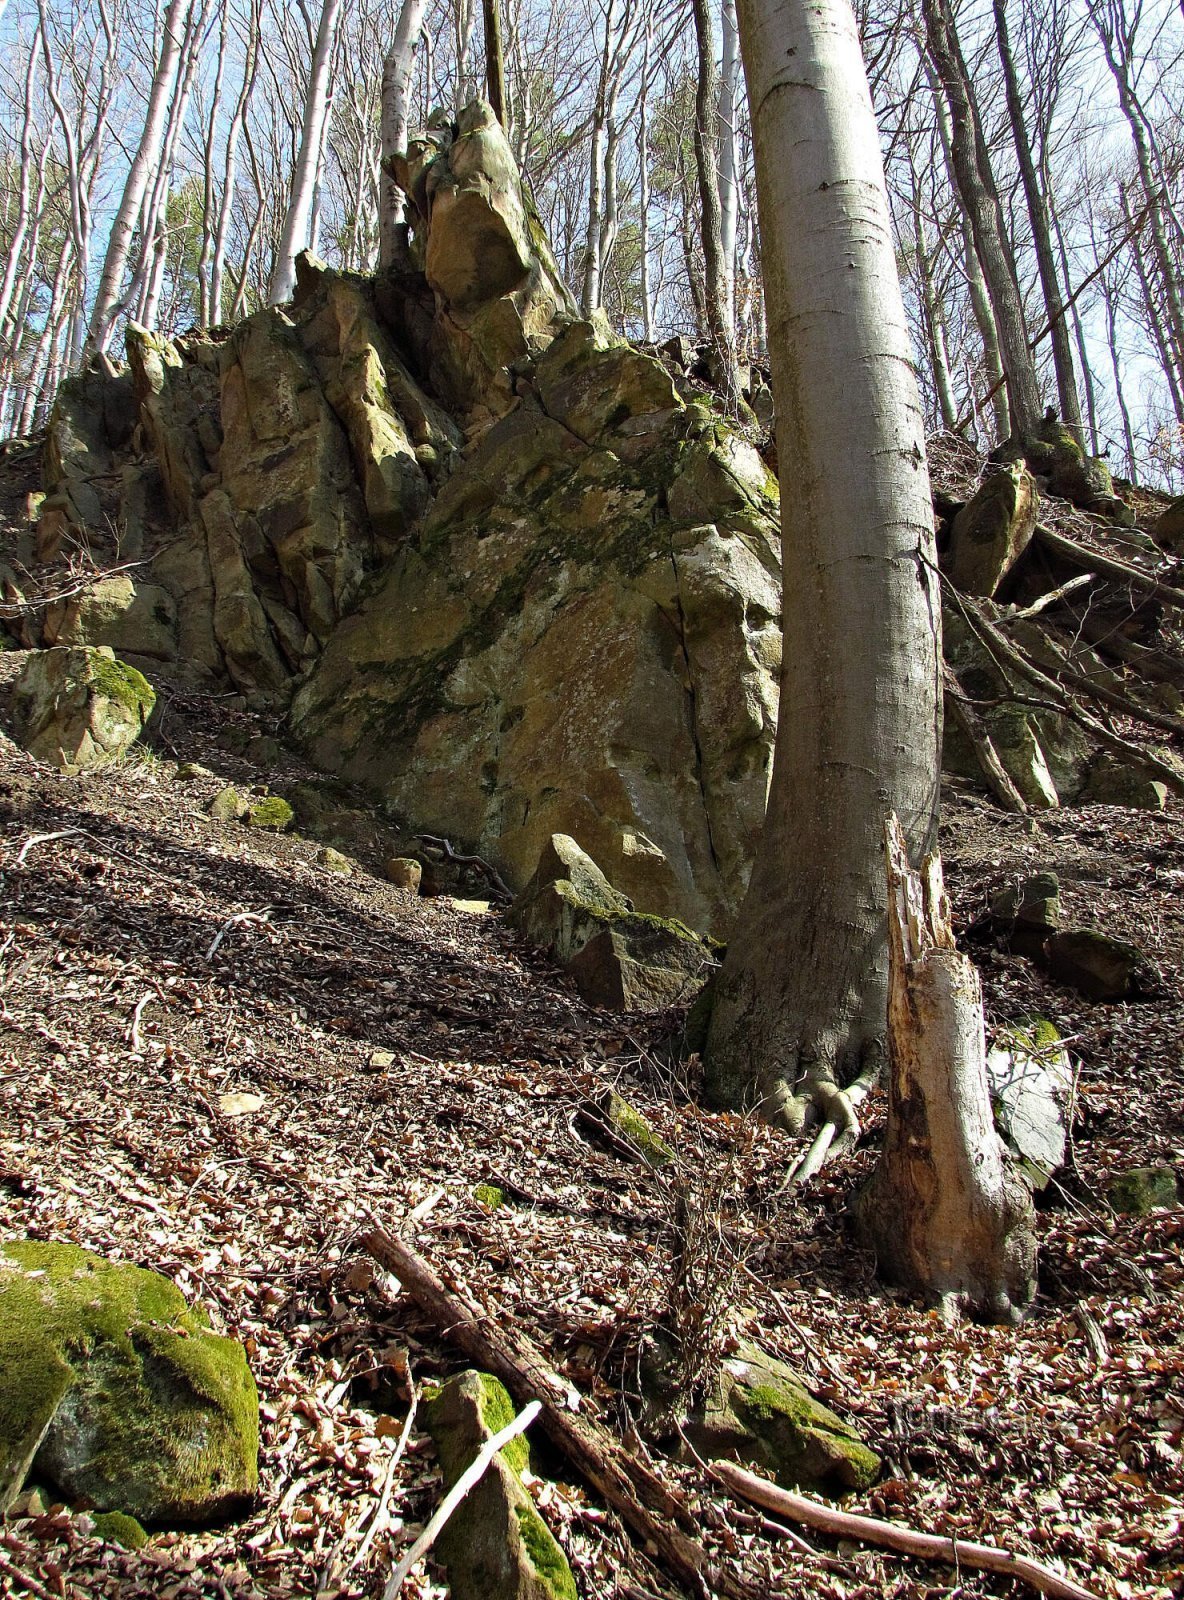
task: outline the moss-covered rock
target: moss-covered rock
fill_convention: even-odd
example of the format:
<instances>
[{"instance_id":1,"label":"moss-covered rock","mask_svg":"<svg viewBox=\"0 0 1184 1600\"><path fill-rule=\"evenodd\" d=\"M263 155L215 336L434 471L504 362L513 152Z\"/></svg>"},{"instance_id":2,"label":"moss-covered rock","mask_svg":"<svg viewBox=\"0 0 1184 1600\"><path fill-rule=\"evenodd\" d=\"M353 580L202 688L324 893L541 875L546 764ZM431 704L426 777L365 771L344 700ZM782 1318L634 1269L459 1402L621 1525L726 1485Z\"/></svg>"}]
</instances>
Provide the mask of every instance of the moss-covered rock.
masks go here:
<instances>
[{"instance_id":1,"label":"moss-covered rock","mask_svg":"<svg viewBox=\"0 0 1184 1600\"><path fill-rule=\"evenodd\" d=\"M148 1535L137 1519L119 1511L94 1513L91 1520L97 1537L130 1550L141 1549L148 1541Z\"/></svg>"},{"instance_id":2,"label":"moss-covered rock","mask_svg":"<svg viewBox=\"0 0 1184 1600\"><path fill-rule=\"evenodd\" d=\"M62 647L31 653L12 687L12 707L15 730L22 744L35 757L70 773L103 767L125 752L141 734L155 703L155 691L139 671L117 660L110 648Z\"/></svg>"},{"instance_id":3,"label":"moss-covered rock","mask_svg":"<svg viewBox=\"0 0 1184 1600\"><path fill-rule=\"evenodd\" d=\"M585 1130L600 1143L607 1143L615 1153L656 1168L667 1165L675 1159L675 1152L651 1127L643 1115L615 1090L608 1089L581 1109L581 1121Z\"/></svg>"},{"instance_id":4,"label":"moss-covered rock","mask_svg":"<svg viewBox=\"0 0 1184 1600\"><path fill-rule=\"evenodd\" d=\"M493 1212L501 1209L506 1202L505 1192L500 1186L489 1183L480 1183L473 1189L473 1198L488 1211Z\"/></svg>"},{"instance_id":5,"label":"moss-covered rock","mask_svg":"<svg viewBox=\"0 0 1184 1600\"><path fill-rule=\"evenodd\" d=\"M241 820L247 813L247 803L233 786L227 786L211 799L206 811L213 820L221 822L235 822Z\"/></svg>"},{"instance_id":6,"label":"moss-covered rock","mask_svg":"<svg viewBox=\"0 0 1184 1600\"><path fill-rule=\"evenodd\" d=\"M447 1524L439 1542L454 1600L576 1600L576 1585L565 1556L540 1516L520 1476L529 1463L529 1447L523 1435L507 1444ZM471 1370L449 1380L427 1408L426 1421L439 1455L446 1487L450 1487L477 1455L483 1443L507 1425L515 1415L511 1397L495 1377Z\"/></svg>"},{"instance_id":7,"label":"moss-covered rock","mask_svg":"<svg viewBox=\"0 0 1184 1600\"><path fill-rule=\"evenodd\" d=\"M108 1261L70 1245L11 1240L0 1247L0 1480L0 1510L14 1498L30 1468L71 1500L81 1500L101 1511L120 1511L147 1523L206 1521L229 1512L254 1493L257 1479L258 1409L256 1390L241 1344L212 1334L202 1311L189 1307L175 1286L155 1273Z\"/></svg>"},{"instance_id":8,"label":"moss-covered rock","mask_svg":"<svg viewBox=\"0 0 1184 1600\"><path fill-rule=\"evenodd\" d=\"M1175 1168L1162 1165L1128 1169L1114 1176L1109 1183L1107 1192L1112 1205L1119 1212L1143 1216L1160 1207L1175 1207L1179 1198L1179 1186Z\"/></svg>"},{"instance_id":9,"label":"moss-covered rock","mask_svg":"<svg viewBox=\"0 0 1184 1600\"><path fill-rule=\"evenodd\" d=\"M815 1489L828 1494L867 1487L880 1475L880 1459L838 1415L812 1397L793 1368L744 1339L720 1365L702 1402L687 1410L668 1390L672 1370L672 1349L666 1336L657 1336L643 1372L654 1416L664 1428L680 1413L682 1435L703 1459L736 1459L772 1476L782 1487Z\"/></svg>"},{"instance_id":10,"label":"moss-covered rock","mask_svg":"<svg viewBox=\"0 0 1184 1600\"><path fill-rule=\"evenodd\" d=\"M295 819L294 810L287 800L278 795L268 795L250 802L247 807L245 819L248 826L266 831L279 832L287 831L293 826Z\"/></svg>"}]
</instances>

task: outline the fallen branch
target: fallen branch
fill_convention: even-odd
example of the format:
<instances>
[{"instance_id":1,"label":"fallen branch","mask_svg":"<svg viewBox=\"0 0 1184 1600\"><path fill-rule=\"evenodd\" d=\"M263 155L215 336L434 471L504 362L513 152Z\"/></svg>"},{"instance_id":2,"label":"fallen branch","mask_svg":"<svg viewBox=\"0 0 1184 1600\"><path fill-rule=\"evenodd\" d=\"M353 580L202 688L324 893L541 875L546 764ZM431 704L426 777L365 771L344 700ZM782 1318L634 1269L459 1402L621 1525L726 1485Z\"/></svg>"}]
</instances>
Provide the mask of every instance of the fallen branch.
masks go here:
<instances>
[{"instance_id":1,"label":"fallen branch","mask_svg":"<svg viewBox=\"0 0 1184 1600\"><path fill-rule=\"evenodd\" d=\"M478 855L458 853L447 838L422 833L414 836L426 845L442 849L447 860L454 864L474 867L484 873L500 897L508 902L513 900L514 895L494 867Z\"/></svg>"},{"instance_id":2,"label":"fallen branch","mask_svg":"<svg viewBox=\"0 0 1184 1600\"><path fill-rule=\"evenodd\" d=\"M1081 570L1104 574L1112 579L1132 585L1142 591L1146 598L1157 600L1172 608L1184 610L1184 591L1162 582L1131 564L1101 554L1092 548L1086 548L1038 523L1035 530L1035 537L1044 547Z\"/></svg>"},{"instance_id":3,"label":"fallen branch","mask_svg":"<svg viewBox=\"0 0 1184 1600\"><path fill-rule=\"evenodd\" d=\"M1051 697L1052 704L1036 702L1036 709L1053 710L1077 723L1100 744L1154 775L1174 793L1184 793L1184 777L1178 769L1151 752L1115 734L1097 719L1082 709L1054 679L1040 669L1012 644L969 597L961 595L958 600L970 625L1002 671L1002 662L1006 662L1024 678ZM1022 705L1030 702L1019 694L1006 697L1009 703ZM968 699L969 704L979 705L985 702Z\"/></svg>"},{"instance_id":4,"label":"fallen branch","mask_svg":"<svg viewBox=\"0 0 1184 1600\"><path fill-rule=\"evenodd\" d=\"M1023 1580L1053 1600L1099 1600L1093 1593L1031 1558L1013 1555L996 1547L925 1533L863 1515L840 1511L784 1490L732 1463L716 1462L711 1473L729 1492L748 1502L834 1536L877 1544L907 1555L998 1573Z\"/></svg>"},{"instance_id":5,"label":"fallen branch","mask_svg":"<svg viewBox=\"0 0 1184 1600\"><path fill-rule=\"evenodd\" d=\"M1009 620L1022 620L1034 617L1069 595L1098 580L1095 573L1088 572L1080 574L1041 596L1035 601L1025 607L1011 611Z\"/></svg>"},{"instance_id":6,"label":"fallen branch","mask_svg":"<svg viewBox=\"0 0 1184 1600\"><path fill-rule=\"evenodd\" d=\"M952 717L970 744L988 786L1003 808L1009 812L1024 814L1028 811L1028 806L1000 760L994 745L975 710L963 693L953 671L947 664L943 664L943 677L945 692L945 703Z\"/></svg>"},{"instance_id":7,"label":"fallen branch","mask_svg":"<svg viewBox=\"0 0 1184 1600\"><path fill-rule=\"evenodd\" d=\"M542 1402L534 1400L527 1404L521 1413L483 1445L474 1460L452 1487L420 1535L396 1567L384 1591L383 1600L396 1600L411 1569L433 1545L454 1511L482 1478L497 1453L508 1443L526 1430L542 1410Z\"/></svg>"},{"instance_id":8,"label":"fallen branch","mask_svg":"<svg viewBox=\"0 0 1184 1600\"><path fill-rule=\"evenodd\" d=\"M250 912L243 912L234 915L225 923L209 946L204 958L207 963L211 961L224 939L235 925L248 923L267 924L269 919L269 910L262 913Z\"/></svg>"},{"instance_id":9,"label":"fallen branch","mask_svg":"<svg viewBox=\"0 0 1184 1600\"><path fill-rule=\"evenodd\" d=\"M467 1296L448 1288L426 1261L404 1241L377 1227L360 1241L382 1266L393 1274L440 1330L474 1362L500 1379L520 1404L527 1397L542 1397L541 1424L551 1440L640 1539L650 1546L689 1596L707 1597L711 1588L733 1600L752 1600L757 1591L729 1574L713 1569L706 1551L693 1535L700 1525L694 1512L649 1465L632 1455L613 1434L592 1416L576 1414L582 1398L548 1365L530 1339L513 1327L500 1326Z\"/></svg>"},{"instance_id":10,"label":"fallen branch","mask_svg":"<svg viewBox=\"0 0 1184 1600\"><path fill-rule=\"evenodd\" d=\"M1097 682L1064 663L1057 663L1057 681L1133 720L1137 720L1171 734L1184 735L1184 717L1158 712L1105 685ZM1013 647L1027 661L1032 662L1032 658L1012 641ZM1005 615L999 621L1005 625L1014 619Z\"/></svg>"},{"instance_id":11,"label":"fallen branch","mask_svg":"<svg viewBox=\"0 0 1184 1600\"><path fill-rule=\"evenodd\" d=\"M25 840L17 856L15 864L19 867L23 867L28 853L34 846L64 838L84 834L85 830L77 828L70 828L53 832L33 835Z\"/></svg>"}]
</instances>

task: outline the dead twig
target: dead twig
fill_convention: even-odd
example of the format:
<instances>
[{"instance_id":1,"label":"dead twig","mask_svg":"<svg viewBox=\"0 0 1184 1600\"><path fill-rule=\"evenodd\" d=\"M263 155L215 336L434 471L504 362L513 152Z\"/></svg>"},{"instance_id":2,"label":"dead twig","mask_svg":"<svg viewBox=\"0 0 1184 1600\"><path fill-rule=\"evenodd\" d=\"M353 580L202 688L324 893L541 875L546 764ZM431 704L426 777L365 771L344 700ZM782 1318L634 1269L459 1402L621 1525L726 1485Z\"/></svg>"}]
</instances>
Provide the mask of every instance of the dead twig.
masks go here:
<instances>
[{"instance_id":1,"label":"dead twig","mask_svg":"<svg viewBox=\"0 0 1184 1600\"><path fill-rule=\"evenodd\" d=\"M449 840L443 837L422 833L414 836L426 845L441 849L449 862L458 865L475 867L485 875L499 897L508 902L513 900L514 895L495 868L479 855L461 853L456 851Z\"/></svg>"},{"instance_id":2,"label":"dead twig","mask_svg":"<svg viewBox=\"0 0 1184 1600\"><path fill-rule=\"evenodd\" d=\"M205 955L205 962L210 962L227 935L236 925L248 923L268 924L271 907L261 913L253 912L240 912L229 918L215 937Z\"/></svg>"},{"instance_id":3,"label":"dead twig","mask_svg":"<svg viewBox=\"0 0 1184 1600\"><path fill-rule=\"evenodd\" d=\"M1031 1558L1013 1555L996 1547L926 1533L863 1515L840 1511L784 1490L732 1463L716 1462L710 1474L730 1492L751 1503L834 1536L877 1544L903 1554L999 1573L1022 1580L1054 1600L1098 1600L1097 1595Z\"/></svg>"},{"instance_id":4,"label":"dead twig","mask_svg":"<svg viewBox=\"0 0 1184 1600\"><path fill-rule=\"evenodd\" d=\"M23 844L17 856L15 864L19 867L23 867L29 850L38 845L64 838L84 834L85 830L78 828L71 828L48 833L31 835Z\"/></svg>"}]
</instances>

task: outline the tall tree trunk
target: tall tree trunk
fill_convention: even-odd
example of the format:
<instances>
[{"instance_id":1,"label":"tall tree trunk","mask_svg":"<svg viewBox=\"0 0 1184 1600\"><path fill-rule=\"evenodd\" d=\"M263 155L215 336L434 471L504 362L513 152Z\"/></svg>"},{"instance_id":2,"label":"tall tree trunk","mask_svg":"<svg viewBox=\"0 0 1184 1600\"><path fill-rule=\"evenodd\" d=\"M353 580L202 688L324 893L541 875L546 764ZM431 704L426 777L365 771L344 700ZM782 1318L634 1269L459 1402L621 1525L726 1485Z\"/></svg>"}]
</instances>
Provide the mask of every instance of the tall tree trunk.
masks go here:
<instances>
[{"instance_id":1,"label":"tall tree trunk","mask_svg":"<svg viewBox=\"0 0 1184 1600\"><path fill-rule=\"evenodd\" d=\"M269 302L277 304L290 300L295 284L295 257L309 244L315 195L329 112L329 88L337 23L341 0L323 0L304 103L299 152L268 291Z\"/></svg>"},{"instance_id":2,"label":"tall tree trunk","mask_svg":"<svg viewBox=\"0 0 1184 1600\"><path fill-rule=\"evenodd\" d=\"M884 1276L940 1306L948 1317L967 1310L993 1321L1017 1321L1035 1293L1036 1243L1031 1193L1014 1169L995 1130L987 1076L981 983L973 963L955 949L939 859L934 853L914 872L895 816L886 829L890 971L888 1011L888 1105L885 1143L879 1166L857 1201L857 1219Z\"/></svg>"},{"instance_id":3,"label":"tall tree trunk","mask_svg":"<svg viewBox=\"0 0 1184 1600\"><path fill-rule=\"evenodd\" d=\"M975 242L973 227L967 208L959 205L958 212L962 243L962 257L972 309L983 347L983 365L997 439L1007 438L1011 431L1011 409L1004 377L994 316ZM953 157L949 112L938 80L928 56L922 53L922 62L933 103L937 130L946 172L957 203L958 183ZM969 393L973 396L974 390L972 375Z\"/></svg>"},{"instance_id":4,"label":"tall tree trunk","mask_svg":"<svg viewBox=\"0 0 1184 1600\"><path fill-rule=\"evenodd\" d=\"M943 315L935 290L917 179L910 153L910 174L912 182L912 217L919 289L927 336L929 341L932 371L940 424L945 430L953 429L958 420L958 411L953 396L946 348Z\"/></svg>"},{"instance_id":5,"label":"tall tree trunk","mask_svg":"<svg viewBox=\"0 0 1184 1600\"><path fill-rule=\"evenodd\" d=\"M1090 453L1096 457L1101 453L1094 375L1089 356L1084 329L1077 302L1072 302L1068 312L1072 326L1082 378L1090 440ZM1049 207L1049 216L1061 270L1061 280L1066 296L1073 294L1073 283L1066 241L1061 227L1045 153L1042 165L1045 192Z\"/></svg>"},{"instance_id":6,"label":"tall tree trunk","mask_svg":"<svg viewBox=\"0 0 1184 1600\"><path fill-rule=\"evenodd\" d=\"M739 0L741 39L752 116L761 242L780 460L788 475L783 496L783 657L780 719L764 835L716 990L706 1060L708 1092L720 1103L760 1103L763 1113L797 1129L813 1101L834 1102L833 1084L877 1074L883 1058L887 993L886 891L880 843L885 816L895 810L903 819L911 850L924 854L933 841L938 793L940 718L940 614L922 412L915 382L879 145L855 19L847 0Z\"/></svg>"},{"instance_id":7,"label":"tall tree trunk","mask_svg":"<svg viewBox=\"0 0 1184 1600\"><path fill-rule=\"evenodd\" d=\"M1029 346L1023 308L1001 208L967 72L955 31L948 0L922 0L928 48L948 103L951 122L951 155L959 195L972 224L975 247L988 287L1008 387L1013 435L1022 436L1035 429L1042 416L1039 387Z\"/></svg>"},{"instance_id":8,"label":"tall tree trunk","mask_svg":"<svg viewBox=\"0 0 1184 1600\"><path fill-rule=\"evenodd\" d=\"M730 410L737 411L739 404L739 387L724 256L718 161L718 111L719 89L709 0L691 0L698 54L694 139L705 270L705 300L709 333L715 359L715 378Z\"/></svg>"},{"instance_id":9,"label":"tall tree trunk","mask_svg":"<svg viewBox=\"0 0 1184 1600\"><path fill-rule=\"evenodd\" d=\"M501 22L500 0L483 0L486 65L486 78L487 98L500 125L505 131L507 124L507 104L504 53Z\"/></svg>"},{"instance_id":10,"label":"tall tree trunk","mask_svg":"<svg viewBox=\"0 0 1184 1600\"><path fill-rule=\"evenodd\" d=\"M95 351L104 352L110 344L135 226L149 185L159 164L167 114L177 77L188 10L187 0L171 0L163 22L161 43L141 137L129 167L122 197L112 226L86 340Z\"/></svg>"},{"instance_id":11,"label":"tall tree trunk","mask_svg":"<svg viewBox=\"0 0 1184 1600\"><path fill-rule=\"evenodd\" d=\"M410 92L426 8L426 0L403 0L391 50L383 61L380 125L381 133L381 169L379 195L379 260L381 268L389 266L393 258L396 230L404 221L405 198L391 175L391 164L395 157L406 155L409 122Z\"/></svg>"},{"instance_id":12,"label":"tall tree trunk","mask_svg":"<svg viewBox=\"0 0 1184 1600\"><path fill-rule=\"evenodd\" d=\"M1051 341L1061 417L1081 446L1085 445L1077 393L1069 329L1061 304L1059 280L1053 250L1048 207L1032 154L1007 26L1006 11L1007 0L993 0L996 36L1003 74L1010 126L1021 174Z\"/></svg>"},{"instance_id":13,"label":"tall tree trunk","mask_svg":"<svg viewBox=\"0 0 1184 1600\"><path fill-rule=\"evenodd\" d=\"M641 238L640 245L640 287L643 321L643 338L651 344L655 339L655 329L650 264L650 213L651 193L649 159L649 122L650 58L652 46L652 19L647 16L643 52L639 98L638 155L640 194L639 205Z\"/></svg>"},{"instance_id":14,"label":"tall tree trunk","mask_svg":"<svg viewBox=\"0 0 1184 1600\"><path fill-rule=\"evenodd\" d=\"M735 284L738 223L739 212L738 137L740 59L738 25L735 0L721 0L722 52L719 86L718 128L719 136L719 172L718 177L724 305L726 320L735 342L736 313Z\"/></svg>"},{"instance_id":15,"label":"tall tree trunk","mask_svg":"<svg viewBox=\"0 0 1184 1600\"><path fill-rule=\"evenodd\" d=\"M1140 240L1133 240L1131 252L1147 317L1148 327L1160 358L1161 365L1168 387L1177 421L1184 428L1184 377L1177 365L1168 330L1160 311ZM1120 185L1121 206L1128 230L1133 231L1134 226L1132 209L1125 185ZM1154 218L1153 206L1149 217Z\"/></svg>"}]
</instances>

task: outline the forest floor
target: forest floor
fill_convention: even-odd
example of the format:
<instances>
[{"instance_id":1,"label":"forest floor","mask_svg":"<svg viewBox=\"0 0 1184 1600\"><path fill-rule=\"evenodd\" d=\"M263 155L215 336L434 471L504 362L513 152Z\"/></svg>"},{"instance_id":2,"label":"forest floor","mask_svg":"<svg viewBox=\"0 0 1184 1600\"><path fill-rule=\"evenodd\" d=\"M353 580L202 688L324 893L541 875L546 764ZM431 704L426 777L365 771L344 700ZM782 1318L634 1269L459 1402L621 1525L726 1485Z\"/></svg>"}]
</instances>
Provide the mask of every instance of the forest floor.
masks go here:
<instances>
[{"instance_id":1,"label":"forest floor","mask_svg":"<svg viewBox=\"0 0 1184 1600\"><path fill-rule=\"evenodd\" d=\"M1080 1067L1071 1162L1041 1203L1039 1297L1019 1329L948 1324L885 1287L846 1229L847 1203L874 1163L883 1105L873 1101L860 1145L802 1193L780 1192L793 1141L756 1121L702 1110L693 1073L661 1065L673 1017L624 1017L585 1007L562 975L521 942L495 910L396 891L366 859L347 878L327 872L312 841L211 820L206 807L223 784L282 786L305 772L287 756L261 773L226 738L275 731L223 698L168 692L152 745L98 775L67 777L38 765L11 742L2 706L19 654L0 655L0 1235L63 1240L164 1272L247 1347L263 1404L259 1499L244 1520L212 1530L159 1532L136 1554L97 1540L86 1517L56 1505L0 1524L0 1593L169 1598L375 1595L437 1502L440 1478L431 1442L419 1428L382 1494L409 1395L464 1363L357 1242L374 1219L392 1228L437 1195L407 1237L499 1325L523 1328L611 1426L621 1428L639 1341L671 1303L675 1218L689 1206L725 1219L718 1271L732 1273L731 1326L794 1363L818 1396L855 1423L886 1462L882 1480L848 1508L1033 1555L1106 1598L1180 1595L1184 1574L1184 1212L1115 1215L1105 1197L1116 1168L1184 1160L1184 815L1094 807L1013 818L962 790L947 793L941 842L960 933L972 928L997 884L1040 867L1060 873L1065 924L1095 925L1138 944L1159 968L1157 993L1139 1002L1095 1006L980 936L967 944L982 970L991 1025L1038 1013L1057 1023ZM692 1502L713 1557L771 1596L916 1597L1019 1594L1011 1582L811 1535L807 1546L726 1497L698 1466L662 1466ZM561 1459L541 1455L540 1508L569 1555L584 1600L674 1592ZM615 1084L679 1153L675 1167L653 1172L587 1142L576 1114L582 1100ZM448 1592L430 1559L403 1591L422 1600ZM509 1203L491 1212L473 1193L481 1183L502 1187ZM210 773L182 782L177 762L200 762Z\"/></svg>"}]
</instances>

